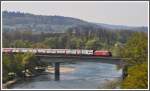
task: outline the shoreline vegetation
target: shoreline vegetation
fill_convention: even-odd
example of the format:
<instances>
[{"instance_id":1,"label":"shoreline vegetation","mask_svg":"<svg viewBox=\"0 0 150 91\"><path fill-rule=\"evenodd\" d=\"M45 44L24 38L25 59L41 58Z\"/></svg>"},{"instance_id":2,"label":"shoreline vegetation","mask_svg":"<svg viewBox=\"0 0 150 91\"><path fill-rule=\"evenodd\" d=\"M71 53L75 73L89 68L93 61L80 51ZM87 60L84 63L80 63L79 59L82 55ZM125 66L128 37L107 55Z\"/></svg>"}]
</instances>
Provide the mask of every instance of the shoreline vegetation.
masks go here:
<instances>
[{"instance_id":1,"label":"shoreline vegetation","mask_svg":"<svg viewBox=\"0 0 150 91\"><path fill-rule=\"evenodd\" d=\"M34 78L34 77L42 75L43 73L47 73L54 74L54 67L50 66L48 66L45 71L44 71L41 73L34 76L29 75L23 79L21 78L17 78L10 80L5 83L2 84L2 88L5 89L7 89L16 83L21 82L25 80L29 80L28 79L30 80L30 78ZM75 68L71 67L60 66L60 73L69 73L75 71Z\"/></svg>"}]
</instances>

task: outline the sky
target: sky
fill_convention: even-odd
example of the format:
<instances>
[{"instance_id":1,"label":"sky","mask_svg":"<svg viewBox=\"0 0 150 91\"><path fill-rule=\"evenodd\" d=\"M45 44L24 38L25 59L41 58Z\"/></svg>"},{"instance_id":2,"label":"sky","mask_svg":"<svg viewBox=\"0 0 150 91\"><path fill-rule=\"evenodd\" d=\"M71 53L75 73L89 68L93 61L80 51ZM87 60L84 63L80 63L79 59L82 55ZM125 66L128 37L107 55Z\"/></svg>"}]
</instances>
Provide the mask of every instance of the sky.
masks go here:
<instances>
[{"instance_id":1,"label":"sky","mask_svg":"<svg viewBox=\"0 0 150 91\"><path fill-rule=\"evenodd\" d=\"M8 11L17 11L39 15L57 15L69 17L72 17L80 19L91 22L100 23L111 24L118 25L137 26L147 26L149 18L148 17L148 2L140 2L142 1L136 2L138 1L134 2L116 2L118 1L103 2L99 1L89 2L79 1L81 2L73 1L68 2L66 1L62 2L62 1L53 1L46 2L42 1L37 2L31 1L20 1L22 2L17 1L13 2L9 1L2 1L2 5L1 6L3 11L7 10Z\"/></svg>"}]
</instances>

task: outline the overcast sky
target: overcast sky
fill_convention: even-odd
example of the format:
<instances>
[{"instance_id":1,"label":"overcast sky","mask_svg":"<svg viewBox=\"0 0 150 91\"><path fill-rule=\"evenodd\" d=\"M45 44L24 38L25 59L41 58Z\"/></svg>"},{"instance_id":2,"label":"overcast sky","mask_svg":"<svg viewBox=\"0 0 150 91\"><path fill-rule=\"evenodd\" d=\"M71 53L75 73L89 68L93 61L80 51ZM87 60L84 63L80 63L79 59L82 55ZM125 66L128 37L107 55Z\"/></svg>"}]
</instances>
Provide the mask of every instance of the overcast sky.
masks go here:
<instances>
[{"instance_id":1,"label":"overcast sky","mask_svg":"<svg viewBox=\"0 0 150 91\"><path fill-rule=\"evenodd\" d=\"M100 23L113 24L119 25L138 26L147 26L148 24L148 2L107 2L57 2L59 1L53 2L31 2L9 2L3 1L2 4L2 11L6 10L9 11L17 11L24 12L41 15L56 15L67 16L81 19L92 22Z\"/></svg>"}]
</instances>

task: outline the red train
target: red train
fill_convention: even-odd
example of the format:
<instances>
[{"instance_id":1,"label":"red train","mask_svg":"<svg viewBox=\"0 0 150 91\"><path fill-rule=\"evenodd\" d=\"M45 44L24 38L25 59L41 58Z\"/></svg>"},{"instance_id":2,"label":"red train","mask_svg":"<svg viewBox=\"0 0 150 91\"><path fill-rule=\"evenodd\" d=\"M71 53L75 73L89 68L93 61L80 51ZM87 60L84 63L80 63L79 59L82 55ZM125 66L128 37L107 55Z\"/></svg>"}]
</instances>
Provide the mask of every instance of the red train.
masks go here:
<instances>
[{"instance_id":1,"label":"red train","mask_svg":"<svg viewBox=\"0 0 150 91\"><path fill-rule=\"evenodd\" d=\"M96 50L92 50L78 49L47 49L33 48L3 48L3 52L8 53L20 53L31 52L37 54L54 54L69 55L86 55L97 56L104 57L108 57L112 56L111 52L109 51Z\"/></svg>"}]
</instances>

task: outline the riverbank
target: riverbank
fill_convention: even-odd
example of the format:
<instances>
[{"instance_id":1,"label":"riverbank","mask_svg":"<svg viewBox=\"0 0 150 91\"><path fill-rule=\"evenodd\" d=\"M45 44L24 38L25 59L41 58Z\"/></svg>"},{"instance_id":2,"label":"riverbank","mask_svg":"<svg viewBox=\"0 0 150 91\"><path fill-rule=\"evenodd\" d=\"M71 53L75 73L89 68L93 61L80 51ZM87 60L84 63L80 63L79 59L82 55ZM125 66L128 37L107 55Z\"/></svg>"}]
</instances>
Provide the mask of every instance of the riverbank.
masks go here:
<instances>
[{"instance_id":1,"label":"riverbank","mask_svg":"<svg viewBox=\"0 0 150 91\"><path fill-rule=\"evenodd\" d=\"M6 89L10 87L16 83L20 81L21 82L25 80L27 81L33 78L41 75L45 73L55 74L54 73L54 67L48 66L46 70L39 74L35 76L27 77L25 79L21 78L23 79L19 78L16 78L12 80L8 81L7 82L2 84L2 88L5 89ZM75 71L75 68L71 67L65 67L61 66L60 69L60 73L67 73Z\"/></svg>"},{"instance_id":2,"label":"riverbank","mask_svg":"<svg viewBox=\"0 0 150 91\"><path fill-rule=\"evenodd\" d=\"M2 84L2 88L5 89L9 88L11 86L16 83L16 82L20 80L19 78L15 78L15 79L8 81L7 82Z\"/></svg>"},{"instance_id":3,"label":"riverbank","mask_svg":"<svg viewBox=\"0 0 150 91\"><path fill-rule=\"evenodd\" d=\"M121 81L122 81L121 78L122 77L118 78L114 78L113 80L106 80L102 85L97 88L99 89L120 89Z\"/></svg>"}]
</instances>

